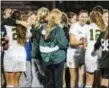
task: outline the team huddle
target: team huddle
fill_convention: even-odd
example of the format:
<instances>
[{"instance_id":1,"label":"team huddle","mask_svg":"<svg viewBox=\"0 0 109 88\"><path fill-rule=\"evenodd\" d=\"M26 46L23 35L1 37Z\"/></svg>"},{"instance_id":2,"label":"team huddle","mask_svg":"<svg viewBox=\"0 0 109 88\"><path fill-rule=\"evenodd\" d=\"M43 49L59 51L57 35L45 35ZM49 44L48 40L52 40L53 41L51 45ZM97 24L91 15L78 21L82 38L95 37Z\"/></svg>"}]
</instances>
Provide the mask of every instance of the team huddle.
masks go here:
<instances>
[{"instance_id":1,"label":"team huddle","mask_svg":"<svg viewBox=\"0 0 109 88\"><path fill-rule=\"evenodd\" d=\"M90 13L88 11L84 10L79 11L79 13L68 12L68 13L63 12L56 8L55 8L50 11L44 7L40 8L36 11L20 11L15 9L7 8L4 10L1 25L1 45L2 77L2 85L6 84L6 88L17 88L21 87L32 88L30 87L39 88L109 88L109 30L108 21L109 17L108 15L109 11L106 9L104 9L100 6L95 6ZM66 77L70 77L69 80L66 80ZM95 73L99 71L99 75Z\"/></svg>"}]
</instances>

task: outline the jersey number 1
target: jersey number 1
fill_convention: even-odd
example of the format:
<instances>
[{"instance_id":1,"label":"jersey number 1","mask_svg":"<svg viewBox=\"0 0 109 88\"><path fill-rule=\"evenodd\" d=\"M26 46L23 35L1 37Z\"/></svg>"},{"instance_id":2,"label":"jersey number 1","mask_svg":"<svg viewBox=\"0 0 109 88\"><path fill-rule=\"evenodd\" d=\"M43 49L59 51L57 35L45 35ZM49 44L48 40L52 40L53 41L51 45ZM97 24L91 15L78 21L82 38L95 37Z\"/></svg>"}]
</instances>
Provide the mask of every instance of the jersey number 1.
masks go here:
<instances>
[{"instance_id":1,"label":"jersey number 1","mask_svg":"<svg viewBox=\"0 0 109 88\"><path fill-rule=\"evenodd\" d=\"M99 36L100 32L100 30L95 30L91 29L90 32L90 40L97 40Z\"/></svg>"}]
</instances>

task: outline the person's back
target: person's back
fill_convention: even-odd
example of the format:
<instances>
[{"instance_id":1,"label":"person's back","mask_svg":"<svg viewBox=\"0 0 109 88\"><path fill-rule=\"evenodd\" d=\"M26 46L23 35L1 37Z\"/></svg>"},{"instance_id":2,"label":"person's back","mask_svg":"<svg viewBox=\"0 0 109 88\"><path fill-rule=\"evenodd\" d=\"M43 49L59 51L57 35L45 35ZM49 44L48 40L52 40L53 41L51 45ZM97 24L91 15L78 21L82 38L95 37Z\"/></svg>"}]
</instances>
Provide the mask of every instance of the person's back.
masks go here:
<instances>
[{"instance_id":1,"label":"person's back","mask_svg":"<svg viewBox=\"0 0 109 88\"><path fill-rule=\"evenodd\" d=\"M91 23L89 26L89 29L86 31L88 31L87 36L87 47L86 52L89 51L93 51L94 47L94 45L96 42L96 41L98 38L101 31L101 30L95 23Z\"/></svg>"}]
</instances>

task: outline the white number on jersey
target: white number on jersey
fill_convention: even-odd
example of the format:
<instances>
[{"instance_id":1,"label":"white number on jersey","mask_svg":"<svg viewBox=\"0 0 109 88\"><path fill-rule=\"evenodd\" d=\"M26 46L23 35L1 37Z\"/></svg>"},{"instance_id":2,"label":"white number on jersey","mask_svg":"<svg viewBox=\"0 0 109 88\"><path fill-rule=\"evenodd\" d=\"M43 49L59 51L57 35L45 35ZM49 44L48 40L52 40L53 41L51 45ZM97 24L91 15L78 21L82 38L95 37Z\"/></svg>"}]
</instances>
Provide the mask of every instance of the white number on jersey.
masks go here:
<instances>
[{"instance_id":1,"label":"white number on jersey","mask_svg":"<svg viewBox=\"0 0 109 88\"><path fill-rule=\"evenodd\" d=\"M109 40L107 40L101 39L102 50L105 51L109 51Z\"/></svg>"}]
</instances>

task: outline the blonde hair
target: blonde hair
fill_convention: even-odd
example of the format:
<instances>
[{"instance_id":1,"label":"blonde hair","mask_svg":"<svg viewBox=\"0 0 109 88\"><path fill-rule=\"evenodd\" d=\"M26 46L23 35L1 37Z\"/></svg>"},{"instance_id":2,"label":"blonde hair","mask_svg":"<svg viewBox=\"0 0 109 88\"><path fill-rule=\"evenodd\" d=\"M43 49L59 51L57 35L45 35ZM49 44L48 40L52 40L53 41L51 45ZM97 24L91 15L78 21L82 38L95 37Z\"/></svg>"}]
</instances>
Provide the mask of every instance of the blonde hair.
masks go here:
<instances>
[{"instance_id":1,"label":"blonde hair","mask_svg":"<svg viewBox=\"0 0 109 88\"><path fill-rule=\"evenodd\" d=\"M103 14L108 13L109 13L108 9L103 9Z\"/></svg>"},{"instance_id":2,"label":"blonde hair","mask_svg":"<svg viewBox=\"0 0 109 88\"><path fill-rule=\"evenodd\" d=\"M104 31L105 27L105 24L102 18L102 16L100 12L98 11L92 11L90 14L90 21L94 23L99 27L101 31Z\"/></svg>"},{"instance_id":3,"label":"blonde hair","mask_svg":"<svg viewBox=\"0 0 109 88\"><path fill-rule=\"evenodd\" d=\"M50 32L54 29L52 29L55 25L60 24L62 15L62 12L58 9L53 9L50 13L50 15L49 20L47 25L46 32L45 39L49 39L48 38L50 34Z\"/></svg>"},{"instance_id":4,"label":"blonde hair","mask_svg":"<svg viewBox=\"0 0 109 88\"><path fill-rule=\"evenodd\" d=\"M40 21L45 18L44 17L46 17L48 15L49 11L47 8L43 7L41 8L39 8L37 12L36 19L35 27L38 27L40 25ZM42 13L44 13L44 16L43 15L42 17Z\"/></svg>"}]
</instances>

